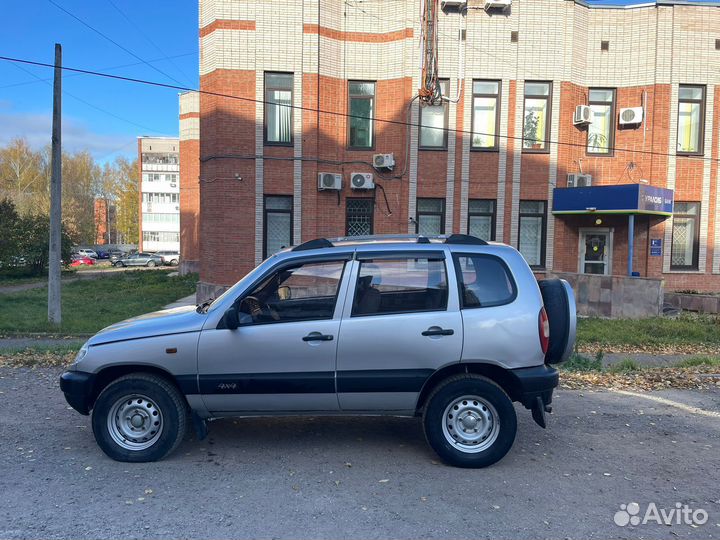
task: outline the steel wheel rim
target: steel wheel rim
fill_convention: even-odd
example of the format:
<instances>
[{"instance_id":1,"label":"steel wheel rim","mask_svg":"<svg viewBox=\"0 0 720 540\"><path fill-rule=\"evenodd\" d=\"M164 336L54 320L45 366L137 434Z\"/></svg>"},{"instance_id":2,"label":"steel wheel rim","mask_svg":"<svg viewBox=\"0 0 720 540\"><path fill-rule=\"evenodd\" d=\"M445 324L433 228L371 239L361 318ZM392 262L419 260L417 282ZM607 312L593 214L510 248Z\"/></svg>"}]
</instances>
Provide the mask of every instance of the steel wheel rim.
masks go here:
<instances>
[{"instance_id":1,"label":"steel wheel rim","mask_svg":"<svg viewBox=\"0 0 720 540\"><path fill-rule=\"evenodd\" d=\"M114 442L125 449L133 451L145 450L153 445L159 438L163 430L163 415L155 401L143 395L137 394L131 394L118 399L110 409L107 419L107 428Z\"/></svg>"},{"instance_id":2,"label":"steel wheel rim","mask_svg":"<svg viewBox=\"0 0 720 540\"><path fill-rule=\"evenodd\" d=\"M447 442L454 448L465 453L478 453L490 448L498 438L500 427L499 417L496 410L492 404L482 397L473 395L466 395L459 398L452 400L443 413L442 422L443 433Z\"/></svg>"}]
</instances>

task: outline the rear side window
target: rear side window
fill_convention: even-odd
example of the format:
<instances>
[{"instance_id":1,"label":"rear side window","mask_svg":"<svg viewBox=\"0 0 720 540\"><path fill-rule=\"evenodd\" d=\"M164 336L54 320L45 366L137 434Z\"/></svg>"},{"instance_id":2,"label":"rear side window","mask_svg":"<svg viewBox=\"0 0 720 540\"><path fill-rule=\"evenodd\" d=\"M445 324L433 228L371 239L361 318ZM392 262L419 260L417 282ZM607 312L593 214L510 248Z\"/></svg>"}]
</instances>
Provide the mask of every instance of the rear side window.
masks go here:
<instances>
[{"instance_id":1,"label":"rear side window","mask_svg":"<svg viewBox=\"0 0 720 540\"><path fill-rule=\"evenodd\" d=\"M516 295L516 286L505 263L497 257L489 255L454 255L454 259L458 278L462 308L492 307L512 302Z\"/></svg>"},{"instance_id":2,"label":"rear side window","mask_svg":"<svg viewBox=\"0 0 720 540\"><path fill-rule=\"evenodd\" d=\"M444 261L439 259L417 258L399 259L365 260L361 262L353 301L352 316L363 316L445 310L447 306L448 292L447 275Z\"/></svg>"}]
</instances>

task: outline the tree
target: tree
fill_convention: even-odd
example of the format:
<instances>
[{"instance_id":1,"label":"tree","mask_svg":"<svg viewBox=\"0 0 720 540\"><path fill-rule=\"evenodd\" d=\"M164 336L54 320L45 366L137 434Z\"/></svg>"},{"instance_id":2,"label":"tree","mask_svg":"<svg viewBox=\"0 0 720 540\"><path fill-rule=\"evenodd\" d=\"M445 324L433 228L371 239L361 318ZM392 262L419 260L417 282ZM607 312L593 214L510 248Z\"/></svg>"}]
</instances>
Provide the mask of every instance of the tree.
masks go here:
<instances>
[{"instance_id":1,"label":"tree","mask_svg":"<svg viewBox=\"0 0 720 540\"><path fill-rule=\"evenodd\" d=\"M116 176L115 188L117 215L117 229L123 243L139 243L139 193L137 160L131 162L125 158L120 157L115 160L114 167Z\"/></svg>"},{"instance_id":2,"label":"tree","mask_svg":"<svg viewBox=\"0 0 720 540\"><path fill-rule=\"evenodd\" d=\"M11 263L13 257L16 257L18 253L17 239L16 235L17 223L19 219L15 206L9 198L5 198L0 203L0 231L4 231L0 237L0 268L4 268Z\"/></svg>"},{"instance_id":3,"label":"tree","mask_svg":"<svg viewBox=\"0 0 720 540\"><path fill-rule=\"evenodd\" d=\"M43 172L44 166L42 153L33 151L25 139L14 139L7 147L0 149L0 195L12 200L20 215L42 211L42 194L48 192Z\"/></svg>"}]
</instances>

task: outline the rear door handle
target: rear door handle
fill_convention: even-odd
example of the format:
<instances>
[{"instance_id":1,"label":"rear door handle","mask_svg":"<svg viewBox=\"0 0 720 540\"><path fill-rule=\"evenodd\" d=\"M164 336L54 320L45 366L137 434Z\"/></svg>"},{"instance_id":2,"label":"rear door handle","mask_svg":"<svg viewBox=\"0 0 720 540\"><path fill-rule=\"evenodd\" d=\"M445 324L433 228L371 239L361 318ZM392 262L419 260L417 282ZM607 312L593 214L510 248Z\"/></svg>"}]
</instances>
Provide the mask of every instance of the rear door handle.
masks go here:
<instances>
[{"instance_id":1,"label":"rear door handle","mask_svg":"<svg viewBox=\"0 0 720 540\"><path fill-rule=\"evenodd\" d=\"M435 326L433 326L422 332L422 336L447 336L455 334L453 329L445 329Z\"/></svg>"},{"instance_id":2,"label":"rear door handle","mask_svg":"<svg viewBox=\"0 0 720 540\"><path fill-rule=\"evenodd\" d=\"M301 339L306 342L313 341L332 341L335 337L332 335L328 335L317 332L312 332Z\"/></svg>"}]
</instances>

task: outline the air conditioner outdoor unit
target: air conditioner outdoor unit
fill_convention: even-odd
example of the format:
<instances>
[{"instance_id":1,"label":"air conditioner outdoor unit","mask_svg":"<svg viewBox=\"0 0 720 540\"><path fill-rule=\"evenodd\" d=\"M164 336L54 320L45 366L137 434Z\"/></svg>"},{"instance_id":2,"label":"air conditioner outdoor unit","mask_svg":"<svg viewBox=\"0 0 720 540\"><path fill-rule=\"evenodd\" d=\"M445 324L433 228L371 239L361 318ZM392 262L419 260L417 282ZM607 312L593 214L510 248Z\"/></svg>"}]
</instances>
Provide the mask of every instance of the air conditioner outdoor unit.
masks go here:
<instances>
[{"instance_id":1,"label":"air conditioner outdoor unit","mask_svg":"<svg viewBox=\"0 0 720 540\"><path fill-rule=\"evenodd\" d=\"M322 191L325 190L342 190L342 174L323 172L318 172L318 190Z\"/></svg>"},{"instance_id":2,"label":"air conditioner outdoor unit","mask_svg":"<svg viewBox=\"0 0 720 540\"><path fill-rule=\"evenodd\" d=\"M628 108L620 109L619 120L619 125L633 125L642 123L643 119L643 107L635 107L633 108Z\"/></svg>"},{"instance_id":3,"label":"air conditioner outdoor unit","mask_svg":"<svg viewBox=\"0 0 720 540\"><path fill-rule=\"evenodd\" d=\"M567 175L567 187L571 188L580 187L590 187L592 184L592 175L588 174L583 174L571 173Z\"/></svg>"},{"instance_id":4,"label":"air conditioner outdoor unit","mask_svg":"<svg viewBox=\"0 0 720 540\"><path fill-rule=\"evenodd\" d=\"M573 125L586 125L592 123L592 111L589 106L585 105L578 105L575 110L573 118Z\"/></svg>"},{"instance_id":5,"label":"air conditioner outdoor unit","mask_svg":"<svg viewBox=\"0 0 720 540\"><path fill-rule=\"evenodd\" d=\"M395 166L394 154L391 153L387 154L374 154L373 159L373 166L377 169L391 169Z\"/></svg>"},{"instance_id":6,"label":"air conditioner outdoor unit","mask_svg":"<svg viewBox=\"0 0 720 540\"><path fill-rule=\"evenodd\" d=\"M494 9L505 10L511 6L512 0L485 0L484 7L485 11L490 11L488 10Z\"/></svg>"},{"instance_id":7,"label":"air conditioner outdoor unit","mask_svg":"<svg viewBox=\"0 0 720 540\"><path fill-rule=\"evenodd\" d=\"M445 10L446 9L457 9L465 7L467 4L467 0L443 0L441 3L441 9Z\"/></svg>"},{"instance_id":8,"label":"air conditioner outdoor unit","mask_svg":"<svg viewBox=\"0 0 720 540\"><path fill-rule=\"evenodd\" d=\"M354 172L350 174L351 184L351 188L359 190L368 189L374 189L375 185L373 181L373 173L368 173Z\"/></svg>"}]
</instances>

